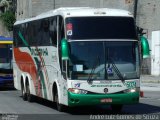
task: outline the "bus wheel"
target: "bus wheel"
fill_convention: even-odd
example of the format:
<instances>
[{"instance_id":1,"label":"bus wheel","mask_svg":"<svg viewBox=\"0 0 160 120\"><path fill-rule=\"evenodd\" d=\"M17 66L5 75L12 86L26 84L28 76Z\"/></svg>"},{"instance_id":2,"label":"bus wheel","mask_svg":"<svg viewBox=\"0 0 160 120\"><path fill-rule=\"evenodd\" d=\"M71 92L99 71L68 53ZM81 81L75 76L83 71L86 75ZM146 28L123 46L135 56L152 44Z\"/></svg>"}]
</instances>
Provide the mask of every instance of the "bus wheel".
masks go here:
<instances>
[{"instance_id":1,"label":"bus wheel","mask_svg":"<svg viewBox=\"0 0 160 120\"><path fill-rule=\"evenodd\" d=\"M63 112L64 110L64 105L60 104L59 101L58 93L56 91L55 100L57 109L59 112Z\"/></svg>"},{"instance_id":2,"label":"bus wheel","mask_svg":"<svg viewBox=\"0 0 160 120\"><path fill-rule=\"evenodd\" d=\"M21 91L23 100L26 101L27 99L27 95L25 91L25 89L22 81L21 83Z\"/></svg>"},{"instance_id":3,"label":"bus wheel","mask_svg":"<svg viewBox=\"0 0 160 120\"><path fill-rule=\"evenodd\" d=\"M33 95L30 94L30 90L28 82L26 85L26 89L27 99L28 102L33 102Z\"/></svg>"},{"instance_id":4,"label":"bus wheel","mask_svg":"<svg viewBox=\"0 0 160 120\"><path fill-rule=\"evenodd\" d=\"M120 113L123 107L123 105L111 105L112 111L118 113Z\"/></svg>"}]
</instances>

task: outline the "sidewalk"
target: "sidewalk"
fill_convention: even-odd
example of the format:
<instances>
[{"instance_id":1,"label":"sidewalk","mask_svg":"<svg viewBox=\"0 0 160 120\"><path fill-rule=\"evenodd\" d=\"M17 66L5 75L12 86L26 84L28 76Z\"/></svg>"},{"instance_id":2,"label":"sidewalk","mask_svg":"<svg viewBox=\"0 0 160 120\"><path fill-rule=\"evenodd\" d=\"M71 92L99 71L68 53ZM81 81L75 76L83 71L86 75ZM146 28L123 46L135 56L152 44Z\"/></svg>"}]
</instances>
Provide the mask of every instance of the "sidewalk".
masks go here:
<instances>
[{"instance_id":1,"label":"sidewalk","mask_svg":"<svg viewBox=\"0 0 160 120\"><path fill-rule=\"evenodd\" d=\"M145 75L142 75L141 78L141 91L160 91L160 76Z\"/></svg>"},{"instance_id":2,"label":"sidewalk","mask_svg":"<svg viewBox=\"0 0 160 120\"><path fill-rule=\"evenodd\" d=\"M141 83L159 83L160 85L160 76L146 75L141 75Z\"/></svg>"}]
</instances>

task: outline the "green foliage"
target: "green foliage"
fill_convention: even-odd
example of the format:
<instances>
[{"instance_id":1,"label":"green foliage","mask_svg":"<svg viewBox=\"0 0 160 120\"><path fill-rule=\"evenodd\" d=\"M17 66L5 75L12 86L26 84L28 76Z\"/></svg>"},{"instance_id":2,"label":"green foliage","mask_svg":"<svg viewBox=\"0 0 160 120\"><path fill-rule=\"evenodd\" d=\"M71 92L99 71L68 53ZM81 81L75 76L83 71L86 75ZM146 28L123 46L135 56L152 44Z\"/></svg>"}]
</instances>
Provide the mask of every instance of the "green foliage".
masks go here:
<instances>
[{"instance_id":1,"label":"green foliage","mask_svg":"<svg viewBox=\"0 0 160 120\"><path fill-rule=\"evenodd\" d=\"M7 11L5 12L0 14L0 18L9 31L12 31L13 29L13 25L15 21L16 20L15 15L12 11Z\"/></svg>"}]
</instances>

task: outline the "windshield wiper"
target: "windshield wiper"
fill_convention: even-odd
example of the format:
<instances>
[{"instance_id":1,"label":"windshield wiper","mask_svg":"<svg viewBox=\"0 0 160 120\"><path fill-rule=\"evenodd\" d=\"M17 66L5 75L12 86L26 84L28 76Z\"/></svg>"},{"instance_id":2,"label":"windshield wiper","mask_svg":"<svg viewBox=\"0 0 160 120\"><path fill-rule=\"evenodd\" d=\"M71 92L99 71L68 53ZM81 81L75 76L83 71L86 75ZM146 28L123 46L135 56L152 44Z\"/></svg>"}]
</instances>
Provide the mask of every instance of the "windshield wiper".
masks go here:
<instances>
[{"instance_id":1,"label":"windshield wiper","mask_svg":"<svg viewBox=\"0 0 160 120\"><path fill-rule=\"evenodd\" d=\"M95 61L95 63L92 68L87 81L88 83L92 83L93 80L92 77L96 67L98 66L100 60L98 55L97 58Z\"/></svg>"},{"instance_id":2,"label":"windshield wiper","mask_svg":"<svg viewBox=\"0 0 160 120\"><path fill-rule=\"evenodd\" d=\"M115 72L119 78L120 78L123 83L125 80L121 73L117 67L112 59L110 58L109 60L111 63Z\"/></svg>"}]
</instances>

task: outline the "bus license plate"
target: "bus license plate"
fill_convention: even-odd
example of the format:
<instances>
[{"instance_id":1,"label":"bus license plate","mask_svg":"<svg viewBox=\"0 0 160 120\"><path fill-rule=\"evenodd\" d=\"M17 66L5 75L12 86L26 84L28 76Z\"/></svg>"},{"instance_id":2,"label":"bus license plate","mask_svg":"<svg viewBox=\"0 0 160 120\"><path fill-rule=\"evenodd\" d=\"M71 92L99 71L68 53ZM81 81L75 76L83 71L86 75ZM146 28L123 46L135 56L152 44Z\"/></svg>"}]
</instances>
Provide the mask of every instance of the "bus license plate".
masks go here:
<instances>
[{"instance_id":1,"label":"bus license plate","mask_svg":"<svg viewBox=\"0 0 160 120\"><path fill-rule=\"evenodd\" d=\"M101 99L100 102L103 103L111 103L112 102L112 98L104 98L106 99Z\"/></svg>"}]
</instances>

